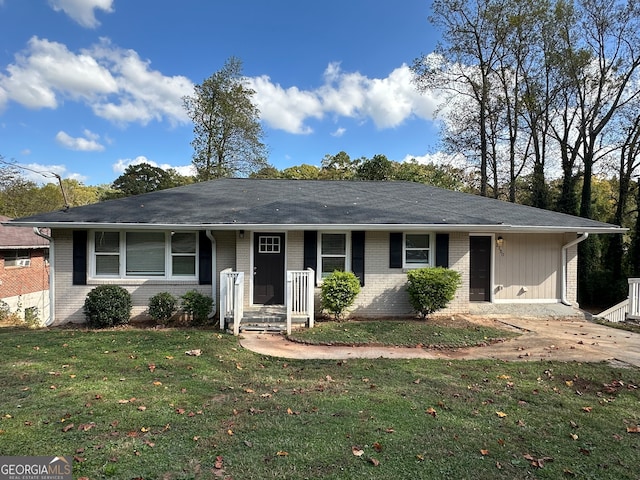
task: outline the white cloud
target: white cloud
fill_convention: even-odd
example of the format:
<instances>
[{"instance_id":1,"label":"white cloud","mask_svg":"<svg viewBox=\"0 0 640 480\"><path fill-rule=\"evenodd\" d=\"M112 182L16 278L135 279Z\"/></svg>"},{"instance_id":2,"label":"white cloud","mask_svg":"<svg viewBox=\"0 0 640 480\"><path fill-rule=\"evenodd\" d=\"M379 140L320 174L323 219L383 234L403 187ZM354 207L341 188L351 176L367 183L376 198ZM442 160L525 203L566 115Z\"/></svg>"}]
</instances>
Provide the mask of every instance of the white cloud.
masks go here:
<instances>
[{"instance_id":1,"label":"white cloud","mask_svg":"<svg viewBox=\"0 0 640 480\"><path fill-rule=\"evenodd\" d=\"M7 67L7 75L0 74L0 106L9 99L33 109L46 108L57 108L60 101L67 98L84 102L99 116L119 124L137 122L144 125L153 120L168 120L171 124L186 123L188 118L182 106L182 96L193 93L193 83L184 76L168 77L150 68L150 62L141 60L135 51L116 48L105 38L96 46L76 53L69 51L65 45L32 36L26 49L15 56L15 62Z\"/></svg>"},{"instance_id":2,"label":"white cloud","mask_svg":"<svg viewBox=\"0 0 640 480\"><path fill-rule=\"evenodd\" d=\"M71 150L80 151L102 151L106 148L98 142L99 136L90 131L85 129L84 132L84 137L72 137L63 131L59 131L56 136L56 141L61 145Z\"/></svg>"},{"instance_id":3,"label":"white cloud","mask_svg":"<svg viewBox=\"0 0 640 480\"><path fill-rule=\"evenodd\" d=\"M303 124L309 118L323 118L323 108L320 100L315 92L308 92L302 91L296 87L285 89L278 84L273 84L267 75L253 78L247 78L249 86L256 91L255 101L260 111L261 119L267 123L273 128L283 130L290 133L303 134L311 133L311 128Z\"/></svg>"},{"instance_id":4,"label":"white cloud","mask_svg":"<svg viewBox=\"0 0 640 480\"><path fill-rule=\"evenodd\" d=\"M58 175L62 178L67 179L73 179L79 182L85 182L87 177L77 173L69 172L65 165L56 164L50 165L35 163L33 163L22 165L27 168L20 170L25 178L39 184L50 183L58 183L56 175Z\"/></svg>"},{"instance_id":5,"label":"white cloud","mask_svg":"<svg viewBox=\"0 0 640 480\"><path fill-rule=\"evenodd\" d=\"M97 27L100 23L95 17L95 10L101 10L107 13L113 12L113 0L49 0L51 7L56 11L62 11L79 24L84 27L91 28Z\"/></svg>"},{"instance_id":6,"label":"white cloud","mask_svg":"<svg viewBox=\"0 0 640 480\"><path fill-rule=\"evenodd\" d=\"M340 127L335 130L335 131L331 133L331 136L336 137L338 138L343 136L346 131L346 129L342 127Z\"/></svg>"},{"instance_id":7,"label":"white cloud","mask_svg":"<svg viewBox=\"0 0 640 480\"><path fill-rule=\"evenodd\" d=\"M248 79L250 85L256 92L256 102L260 110L262 119L271 127L298 134L309 134L313 129L304 123L311 118L320 119L327 115L373 121L378 129L397 127L412 116L432 120L438 105L437 99L430 95L423 95L418 92L412 82L412 74L409 67L404 64L390 73L388 77L380 79L371 79L357 72L342 72L339 63L330 63L324 73L324 84L313 90L301 90L296 87L285 88L278 84L272 83L270 77L264 76Z\"/></svg>"},{"instance_id":8,"label":"white cloud","mask_svg":"<svg viewBox=\"0 0 640 480\"><path fill-rule=\"evenodd\" d=\"M439 151L432 154L427 153L423 155L406 155L402 161L403 162L408 162L414 160L418 163L425 164L446 165L463 169L467 168L468 164L464 156L460 154L452 155Z\"/></svg>"},{"instance_id":9,"label":"white cloud","mask_svg":"<svg viewBox=\"0 0 640 480\"><path fill-rule=\"evenodd\" d=\"M69 51L65 45L32 36L26 49L15 56L15 62L7 67L8 75L0 75L0 88L5 90L7 98L33 109L46 108L56 108L58 104L58 96L66 97L76 100L92 101L99 96L117 92L117 84L110 72L87 53L76 54Z\"/></svg>"},{"instance_id":10,"label":"white cloud","mask_svg":"<svg viewBox=\"0 0 640 480\"><path fill-rule=\"evenodd\" d=\"M172 166L168 164L161 164L149 159L145 156L139 156L132 159L118 159L117 162L112 165L113 171L119 175L123 173L129 165L136 165L144 163L148 164L152 166L161 168L165 170L172 169L176 170L180 174L184 176L192 176L196 174L195 170L192 165L182 166Z\"/></svg>"}]
</instances>

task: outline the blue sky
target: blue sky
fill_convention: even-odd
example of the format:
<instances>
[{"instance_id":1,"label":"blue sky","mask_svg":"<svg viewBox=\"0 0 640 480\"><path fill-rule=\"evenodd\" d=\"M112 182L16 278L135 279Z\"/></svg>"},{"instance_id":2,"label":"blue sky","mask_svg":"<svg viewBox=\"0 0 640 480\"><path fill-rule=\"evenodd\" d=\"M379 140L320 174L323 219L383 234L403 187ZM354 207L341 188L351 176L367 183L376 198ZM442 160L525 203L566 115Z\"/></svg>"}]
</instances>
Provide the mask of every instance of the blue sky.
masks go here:
<instances>
[{"instance_id":1,"label":"blue sky","mask_svg":"<svg viewBox=\"0 0 640 480\"><path fill-rule=\"evenodd\" d=\"M52 172L93 185L111 183L131 163L147 162L187 173L191 159L192 128L182 107L182 97L191 93L193 86L220 69L230 56L241 58L249 84L254 88L269 151L269 163L280 169L304 163L319 165L323 156L344 150L353 158L383 154L399 162L414 157L428 162L437 151L438 127L432 120L437 101L414 90L408 67L416 57L433 51L438 36L428 22L430 0L326 0L319 2L284 0L179 0L0 0L0 156L32 169Z\"/></svg>"}]
</instances>

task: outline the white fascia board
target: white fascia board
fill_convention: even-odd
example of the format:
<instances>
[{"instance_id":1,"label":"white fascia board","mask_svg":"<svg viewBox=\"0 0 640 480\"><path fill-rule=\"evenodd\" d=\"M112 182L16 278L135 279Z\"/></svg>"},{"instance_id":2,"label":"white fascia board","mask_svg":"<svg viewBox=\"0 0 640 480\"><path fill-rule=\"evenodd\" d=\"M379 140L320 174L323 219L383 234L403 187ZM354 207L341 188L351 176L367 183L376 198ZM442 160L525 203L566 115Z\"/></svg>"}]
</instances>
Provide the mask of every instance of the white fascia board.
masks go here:
<instances>
[{"instance_id":1,"label":"white fascia board","mask_svg":"<svg viewBox=\"0 0 640 480\"><path fill-rule=\"evenodd\" d=\"M285 230L293 231L308 230L338 231L353 230L386 231L428 230L435 231L482 233L496 233L500 232L523 233L565 233L569 232L599 234L618 234L626 232L628 228L614 227L583 227L549 226L507 225L506 224L492 225L462 224L242 224L238 223L214 224L185 224L137 223L59 222L41 223L27 222L16 222L12 225L30 227L41 227L69 229L105 229L172 230L176 231L183 230L205 229L210 230L248 230L252 231Z\"/></svg>"}]
</instances>

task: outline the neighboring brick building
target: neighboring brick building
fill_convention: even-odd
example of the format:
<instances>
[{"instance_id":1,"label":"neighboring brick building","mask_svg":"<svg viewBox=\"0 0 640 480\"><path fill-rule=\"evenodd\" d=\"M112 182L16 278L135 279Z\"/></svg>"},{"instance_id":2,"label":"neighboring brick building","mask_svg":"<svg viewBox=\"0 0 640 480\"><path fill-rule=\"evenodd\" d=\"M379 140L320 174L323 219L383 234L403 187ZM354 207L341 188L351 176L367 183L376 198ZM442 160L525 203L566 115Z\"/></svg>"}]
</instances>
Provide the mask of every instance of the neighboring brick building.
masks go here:
<instances>
[{"instance_id":1,"label":"neighboring brick building","mask_svg":"<svg viewBox=\"0 0 640 480\"><path fill-rule=\"evenodd\" d=\"M10 227L0 224L0 299L8 305L12 313L16 313L24 319L25 313L35 315L43 324L49 317L49 241L35 234L32 228L24 227ZM0 216L0 222L9 221L8 217Z\"/></svg>"}]
</instances>

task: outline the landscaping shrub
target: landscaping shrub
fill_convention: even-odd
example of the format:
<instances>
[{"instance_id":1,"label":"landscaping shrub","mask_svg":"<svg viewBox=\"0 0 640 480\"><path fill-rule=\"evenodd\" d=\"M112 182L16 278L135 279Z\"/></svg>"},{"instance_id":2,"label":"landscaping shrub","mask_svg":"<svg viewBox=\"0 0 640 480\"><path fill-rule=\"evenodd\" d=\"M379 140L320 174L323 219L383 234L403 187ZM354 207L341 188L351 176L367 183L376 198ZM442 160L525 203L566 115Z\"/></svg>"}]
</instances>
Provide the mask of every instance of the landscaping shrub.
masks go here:
<instances>
[{"instance_id":1,"label":"landscaping shrub","mask_svg":"<svg viewBox=\"0 0 640 480\"><path fill-rule=\"evenodd\" d=\"M88 293L84 304L84 311L89 327L103 328L116 325L127 324L130 319L132 307L132 301L130 293L122 287L115 285L99 285Z\"/></svg>"},{"instance_id":2,"label":"landscaping shrub","mask_svg":"<svg viewBox=\"0 0 640 480\"><path fill-rule=\"evenodd\" d=\"M42 326L39 317L38 318L39 311L38 307L34 306L25 308L24 315L24 320L29 328L36 328Z\"/></svg>"},{"instance_id":3,"label":"landscaping shrub","mask_svg":"<svg viewBox=\"0 0 640 480\"><path fill-rule=\"evenodd\" d=\"M165 325L174 314L176 312L178 299L168 292L162 292L153 296L149 299L148 310L149 315L158 323Z\"/></svg>"},{"instance_id":4,"label":"landscaping shrub","mask_svg":"<svg viewBox=\"0 0 640 480\"><path fill-rule=\"evenodd\" d=\"M454 298L456 290L460 285L460 273L443 267L428 267L409 271L407 274L408 280L407 290L409 294L410 303L416 312L423 318L433 313L446 307L449 302Z\"/></svg>"},{"instance_id":5,"label":"landscaping shrub","mask_svg":"<svg viewBox=\"0 0 640 480\"><path fill-rule=\"evenodd\" d=\"M356 297L360 291L360 284L358 279L354 273L350 272L335 271L324 279L321 288L321 307L333 315L336 320L340 320L342 318L344 311L354 303Z\"/></svg>"},{"instance_id":6,"label":"landscaping shrub","mask_svg":"<svg viewBox=\"0 0 640 480\"><path fill-rule=\"evenodd\" d=\"M181 296L181 305L184 312L191 316L192 322L196 324L202 324L206 323L213 306L213 301L212 297L203 294L195 290L190 290Z\"/></svg>"}]
</instances>

